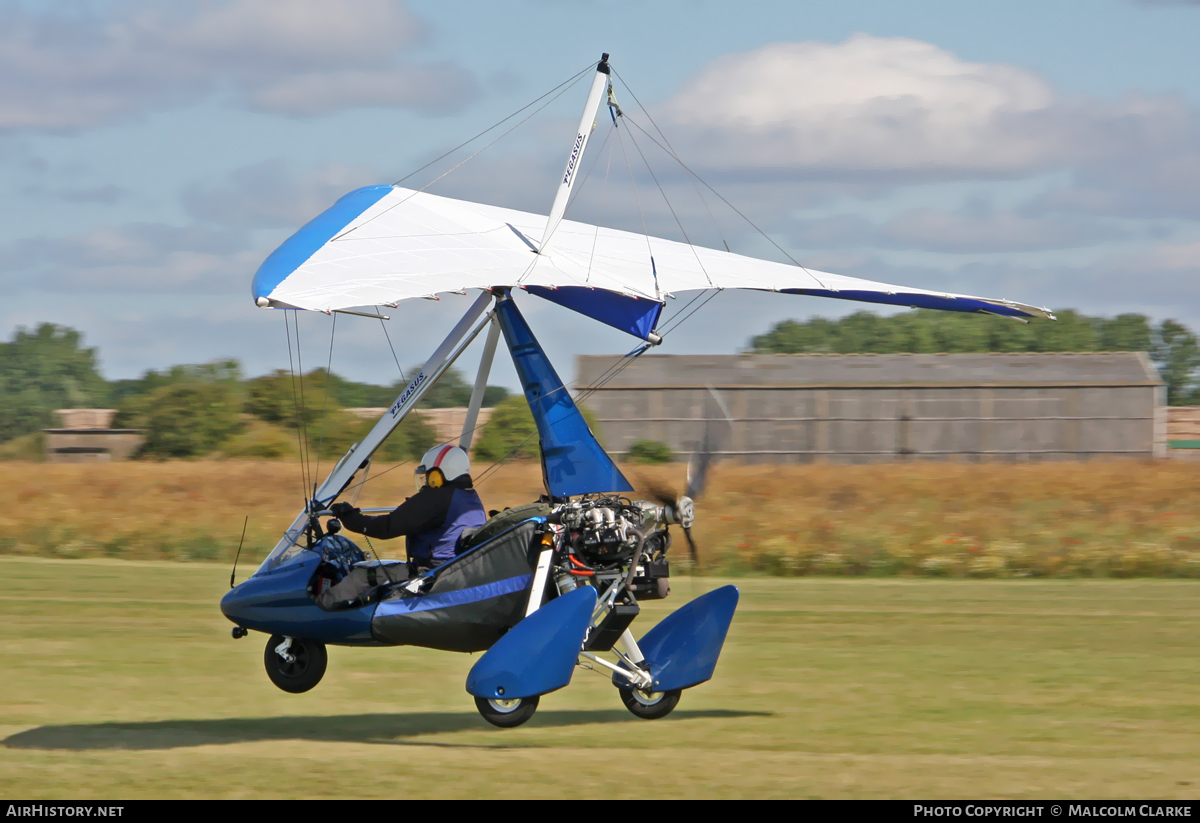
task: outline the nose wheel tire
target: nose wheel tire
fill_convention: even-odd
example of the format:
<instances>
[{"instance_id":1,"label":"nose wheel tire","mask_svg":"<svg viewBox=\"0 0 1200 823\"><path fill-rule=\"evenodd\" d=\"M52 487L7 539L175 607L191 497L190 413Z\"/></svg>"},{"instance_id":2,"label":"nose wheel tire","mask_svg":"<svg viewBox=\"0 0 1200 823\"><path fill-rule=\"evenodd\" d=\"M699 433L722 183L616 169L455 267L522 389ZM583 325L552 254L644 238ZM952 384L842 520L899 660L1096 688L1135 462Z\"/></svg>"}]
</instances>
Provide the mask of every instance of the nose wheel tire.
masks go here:
<instances>
[{"instance_id":1,"label":"nose wheel tire","mask_svg":"<svg viewBox=\"0 0 1200 823\"><path fill-rule=\"evenodd\" d=\"M535 697L507 699L496 699L475 697L475 703L478 710L484 719L491 724L503 728L513 728L521 725L529 720L538 708L539 698Z\"/></svg>"},{"instance_id":2,"label":"nose wheel tire","mask_svg":"<svg viewBox=\"0 0 1200 823\"><path fill-rule=\"evenodd\" d=\"M276 648L282 644L285 638L280 635L272 635L268 641L264 653L264 663L269 678L280 689L290 693L302 693L312 689L320 682L326 671L328 659L325 645L318 642L293 638L287 653L294 659L290 661L276 652Z\"/></svg>"},{"instance_id":3,"label":"nose wheel tire","mask_svg":"<svg viewBox=\"0 0 1200 823\"><path fill-rule=\"evenodd\" d=\"M677 705L681 696L681 689L650 693L624 688L618 688L623 703L628 710L637 717L649 720L662 718L671 713Z\"/></svg>"}]
</instances>

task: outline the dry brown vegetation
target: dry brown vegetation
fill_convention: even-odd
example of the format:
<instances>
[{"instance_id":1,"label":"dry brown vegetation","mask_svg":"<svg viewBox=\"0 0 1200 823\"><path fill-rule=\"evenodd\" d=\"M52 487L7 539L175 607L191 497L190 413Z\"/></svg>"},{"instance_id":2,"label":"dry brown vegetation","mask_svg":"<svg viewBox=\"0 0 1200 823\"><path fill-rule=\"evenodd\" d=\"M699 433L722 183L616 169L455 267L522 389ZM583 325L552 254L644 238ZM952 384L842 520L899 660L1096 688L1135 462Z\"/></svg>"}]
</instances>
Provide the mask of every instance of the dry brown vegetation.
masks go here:
<instances>
[{"instance_id":1,"label":"dry brown vegetation","mask_svg":"<svg viewBox=\"0 0 1200 823\"><path fill-rule=\"evenodd\" d=\"M923 463L864 466L825 465L786 467L718 466L700 503L696 533L705 569L733 573L1019 577L1102 576L1200 577L1200 463L1152 462L997 464ZM246 515L249 521L242 564L255 565L301 507L304 491L296 462L211 460L72 465L7 462L0 489L9 505L0 518L0 552L58 557L108 556L135 559L232 559ZM495 509L530 501L542 490L537 465L510 464L479 484L485 505ZM394 505L412 492L411 465L404 465L367 483L359 505ZM659 467L628 466L625 472L636 485L683 486L683 468L679 464ZM376 543L386 556L402 548Z\"/></svg>"}]
</instances>

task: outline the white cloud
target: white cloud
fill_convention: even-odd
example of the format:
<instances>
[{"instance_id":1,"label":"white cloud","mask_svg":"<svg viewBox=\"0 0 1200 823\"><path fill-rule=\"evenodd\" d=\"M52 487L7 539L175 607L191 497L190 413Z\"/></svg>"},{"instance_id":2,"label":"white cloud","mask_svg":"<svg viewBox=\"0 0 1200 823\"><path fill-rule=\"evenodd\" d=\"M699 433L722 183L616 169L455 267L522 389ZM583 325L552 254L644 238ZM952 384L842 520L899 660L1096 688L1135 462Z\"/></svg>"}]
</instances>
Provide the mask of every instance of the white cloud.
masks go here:
<instances>
[{"instance_id":1,"label":"white cloud","mask_svg":"<svg viewBox=\"0 0 1200 823\"><path fill-rule=\"evenodd\" d=\"M1068 185L1051 190L1030 204L1034 212L1077 212L1139 218L1146 217L1200 217L1200 119L1195 111L1178 100L1132 98L1124 102L1125 115L1102 125L1111 144L1106 153L1090 162L1080 163Z\"/></svg>"},{"instance_id":2,"label":"white cloud","mask_svg":"<svg viewBox=\"0 0 1200 823\"><path fill-rule=\"evenodd\" d=\"M905 38L882 38L858 34L841 43L778 43L717 59L662 106L674 142L708 172L747 178L893 184L952 180L1022 178L1048 172L1071 171L1075 182L1041 204L1041 208L1116 214L1200 212L1200 133L1194 111L1176 98L1130 95L1118 101L1063 97L1033 73L1007 65L966 61L935 45Z\"/></svg>"},{"instance_id":3,"label":"white cloud","mask_svg":"<svg viewBox=\"0 0 1200 823\"><path fill-rule=\"evenodd\" d=\"M48 12L29 13L14 5L0 8L0 71L8 80L0 88L0 128L72 129L108 123L158 108L185 104L222 91L249 108L295 115L310 115L359 106L397 106L438 114L459 108L475 94L475 80L457 65L446 63L422 65L409 62L405 54L419 41L422 26L399 1L389 0L229 0L165 6L138 0L111 8L110 14L83 18Z\"/></svg>"},{"instance_id":4,"label":"white cloud","mask_svg":"<svg viewBox=\"0 0 1200 823\"><path fill-rule=\"evenodd\" d=\"M986 262L973 261L948 269L894 265L876 256L842 260L841 272L865 278L961 293L1002 297L1059 308L1074 308L1089 314L1114 315L1126 312L1141 312L1155 318L1175 317L1200 327L1200 243L1163 244L1144 252L1111 254L1082 265L1019 262L1002 258Z\"/></svg>"},{"instance_id":5,"label":"white cloud","mask_svg":"<svg viewBox=\"0 0 1200 823\"><path fill-rule=\"evenodd\" d=\"M1125 238L1126 232L1091 221L1030 218L1010 212L989 212L981 214L954 213L928 208L918 208L903 212L881 226L876 244L884 247L962 253L1029 251L1080 247Z\"/></svg>"},{"instance_id":6,"label":"white cloud","mask_svg":"<svg viewBox=\"0 0 1200 823\"><path fill-rule=\"evenodd\" d=\"M95 203L105 205L111 205L128 197L130 190L115 184L109 184L81 187L67 187L55 189L51 189L39 183L22 187L19 193L32 200L47 197L70 203Z\"/></svg>"},{"instance_id":7,"label":"white cloud","mask_svg":"<svg viewBox=\"0 0 1200 823\"><path fill-rule=\"evenodd\" d=\"M0 265L7 275L0 283L0 288L10 292L31 290L72 294L229 294L248 289L248 284L263 255L246 247L245 234L196 226L183 228L157 224L133 224L103 227L80 236L60 238L37 237L24 239L0 250Z\"/></svg>"},{"instance_id":8,"label":"white cloud","mask_svg":"<svg viewBox=\"0 0 1200 823\"><path fill-rule=\"evenodd\" d=\"M148 8L128 18L131 28L148 34L167 33L174 45L192 52L219 55L245 63L260 62L265 65L309 66L315 64L339 66L349 61L372 61L376 55L387 54L396 47L410 45L420 34L420 24L400 3L393 0L340 0L336 3L319 0L231 0L222 4L204 3L194 16L182 21L175 13L158 6Z\"/></svg>"},{"instance_id":9,"label":"white cloud","mask_svg":"<svg viewBox=\"0 0 1200 823\"><path fill-rule=\"evenodd\" d=\"M1144 255L1119 262L1120 266L1135 271L1142 268L1150 268L1163 271L1175 271L1188 272L1194 275L1200 274L1200 242L1185 244L1169 244L1160 246Z\"/></svg>"},{"instance_id":10,"label":"white cloud","mask_svg":"<svg viewBox=\"0 0 1200 823\"><path fill-rule=\"evenodd\" d=\"M1030 217L1010 211L996 211L986 204L968 203L964 208L954 212L931 208L910 208L880 223L873 223L858 215L844 214L828 217L796 220L786 231L792 242L801 248L816 249L864 247L882 249L915 250L959 254L1021 252L1075 248L1128 239L1129 231L1105 221L1074 217Z\"/></svg>"},{"instance_id":11,"label":"white cloud","mask_svg":"<svg viewBox=\"0 0 1200 823\"><path fill-rule=\"evenodd\" d=\"M1056 96L1044 81L1028 72L1008 66L967 62L932 44L904 38L881 38L859 34L838 45L816 42L772 44L748 53L727 55L715 61L668 102L667 118L712 165L854 174L888 172L933 176L975 171L989 175L1023 173L1063 157L1062 132L1072 124L1056 117Z\"/></svg>"},{"instance_id":12,"label":"white cloud","mask_svg":"<svg viewBox=\"0 0 1200 823\"><path fill-rule=\"evenodd\" d=\"M390 106L416 109L428 114L436 115L452 113L474 95L475 81L451 63L442 62L430 65L353 69L295 74L273 83L265 83L247 94L249 107L257 110L278 112L298 116L320 114L327 111L362 106Z\"/></svg>"}]
</instances>

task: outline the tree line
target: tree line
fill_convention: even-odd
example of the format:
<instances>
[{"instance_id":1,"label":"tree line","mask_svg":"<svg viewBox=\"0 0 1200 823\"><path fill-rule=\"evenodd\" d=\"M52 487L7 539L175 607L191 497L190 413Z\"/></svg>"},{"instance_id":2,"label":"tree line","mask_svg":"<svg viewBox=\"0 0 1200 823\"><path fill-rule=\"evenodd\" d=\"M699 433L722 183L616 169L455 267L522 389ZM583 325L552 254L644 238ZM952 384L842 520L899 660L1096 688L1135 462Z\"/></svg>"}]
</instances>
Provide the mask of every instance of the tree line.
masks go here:
<instances>
[{"instance_id":1,"label":"tree line","mask_svg":"<svg viewBox=\"0 0 1200 823\"><path fill-rule=\"evenodd\" d=\"M1167 388L1169 405L1200 405L1200 344L1195 333L1178 321L1168 319L1156 324L1143 314L1123 314L1112 318L1088 316L1072 310L1056 311L1057 322L1044 321L1020 322L1004 317L919 310L887 316L861 311L837 320L816 317L805 321L788 320L775 324L768 332L751 338L749 349L756 353L944 353L1137 351L1149 354Z\"/></svg>"},{"instance_id":2,"label":"tree line","mask_svg":"<svg viewBox=\"0 0 1200 823\"><path fill-rule=\"evenodd\" d=\"M150 370L137 378L108 381L99 373L97 349L86 347L78 330L44 322L31 331L20 326L10 341L0 343L0 445L56 425L55 408L117 408L114 426L144 429L146 456L185 457L216 453L248 457L279 457L303 451L336 460L375 423L344 412L347 408L384 407L392 403L407 382L401 378L385 386L356 382L318 368L298 379L285 370L247 379L236 359ZM1140 351L1148 353L1164 380L1170 405L1200 405L1200 342L1190 329L1174 319L1155 323L1141 313L1098 318L1069 310L1058 312L1058 322L1019 323L1007 318L919 310L887 316L861 311L840 319L786 320L748 341L750 350L761 353L891 353ZM495 459L523 444L522 453L535 451L533 422L521 396L508 398L504 387L488 386L483 405L497 407L492 424L476 437L476 452ZM421 453L437 438L414 414L388 439L381 457L406 460ZM472 389L460 372L452 369L421 399L421 408L467 406Z\"/></svg>"},{"instance_id":3,"label":"tree line","mask_svg":"<svg viewBox=\"0 0 1200 823\"><path fill-rule=\"evenodd\" d=\"M0 444L35 435L42 429L60 425L53 412L62 408L116 408L113 427L142 429L145 433L143 457L190 457L216 453L241 457L282 457L302 451L325 460L339 458L354 441L361 440L376 421L347 413L346 408L388 407L407 384L403 378L386 385L355 382L318 368L299 378L284 370L246 379L239 362L233 359L147 371L139 378L108 381L99 374L97 349L84 346L79 331L45 322L32 331L19 327L9 342L0 345ZM436 440L434 432L415 415L406 420L387 441L380 455L386 459L407 459L418 456ZM458 370L450 369L425 395L418 407L431 408L466 406L473 390ZM504 387L488 386L482 403L492 407L509 395Z\"/></svg>"}]
</instances>

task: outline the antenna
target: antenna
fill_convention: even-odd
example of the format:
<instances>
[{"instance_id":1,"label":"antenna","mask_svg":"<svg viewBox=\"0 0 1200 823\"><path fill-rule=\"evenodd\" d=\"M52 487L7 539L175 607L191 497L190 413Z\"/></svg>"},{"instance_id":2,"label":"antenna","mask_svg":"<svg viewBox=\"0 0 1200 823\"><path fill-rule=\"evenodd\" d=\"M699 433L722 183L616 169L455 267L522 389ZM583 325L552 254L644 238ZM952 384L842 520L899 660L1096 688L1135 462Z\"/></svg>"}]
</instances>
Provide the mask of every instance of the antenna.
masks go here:
<instances>
[{"instance_id":1,"label":"antenna","mask_svg":"<svg viewBox=\"0 0 1200 823\"><path fill-rule=\"evenodd\" d=\"M246 515L240 540L232 570L231 571L230 584L231 590L234 586L234 580L237 562L240 557L240 552L243 544L247 526L248 524L248 515Z\"/></svg>"}]
</instances>

